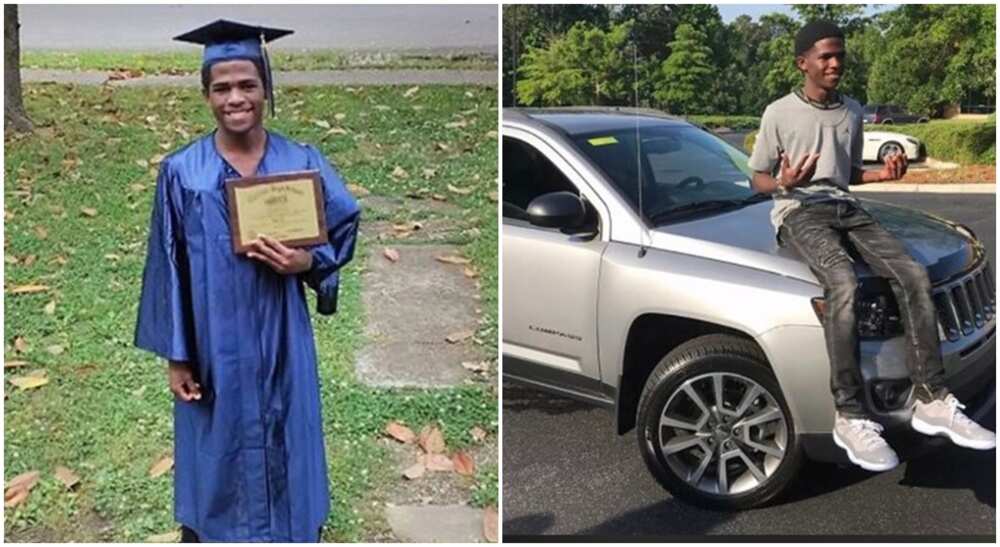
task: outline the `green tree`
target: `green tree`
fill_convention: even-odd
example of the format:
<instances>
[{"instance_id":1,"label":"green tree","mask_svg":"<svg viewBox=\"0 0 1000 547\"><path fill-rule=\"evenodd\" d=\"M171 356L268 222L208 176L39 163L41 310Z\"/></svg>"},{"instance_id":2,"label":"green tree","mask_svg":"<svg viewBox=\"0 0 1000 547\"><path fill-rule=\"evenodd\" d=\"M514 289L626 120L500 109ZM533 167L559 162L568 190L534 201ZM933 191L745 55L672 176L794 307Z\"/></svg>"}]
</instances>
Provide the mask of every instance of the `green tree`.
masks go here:
<instances>
[{"instance_id":1,"label":"green tree","mask_svg":"<svg viewBox=\"0 0 1000 547\"><path fill-rule=\"evenodd\" d=\"M713 62L713 53L710 47L706 44L707 38L705 34L689 24L685 23L678 26L674 41L670 43L671 55L661 64L661 77L655 93L655 98L664 103L671 112L689 114L711 113L713 104L713 96L709 92L714 86L714 82L718 71Z\"/></svg>"},{"instance_id":2,"label":"green tree","mask_svg":"<svg viewBox=\"0 0 1000 547\"><path fill-rule=\"evenodd\" d=\"M801 86L803 82L803 76L795 64L794 49L794 37L790 34L784 34L769 41L763 49L762 62L767 69L764 73L763 88L766 94L766 102L769 103L787 94L796 88Z\"/></svg>"},{"instance_id":3,"label":"green tree","mask_svg":"<svg viewBox=\"0 0 1000 547\"><path fill-rule=\"evenodd\" d=\"M604 5L515 4L504 6L502 21L503 36L502 51L503 81L502 80L503 104L507 106L514 104L514 87L517 75L516 70L523 56L530 47L547 47L550 41L562 35L577 22L586 22L600 28L606 28L609 22L610 9Z\"/></svg>"},{"instance_id":4,"label":"green tree","mask_svg":"<svg viewBox=\"0 0 1000 547\"><path fill-rule=\"evenodd\" d=\"M839 26L847 36L862 30L868 20L864 15L866 4L796 4L791 7L804 23L819 19L825 19L831 21Z\"/></svg>"},{"instance_id":5,"label":"green tree","mask_svg":"<svg viewBox=\"0 0 1000 547\"><path fill-rule=\"evenodd\" d=\"M633 103L632 93L633 69L631 50L628 40L631 29L631 23L616 24L606 31L582 22L573 25L566 34L551 41L547 47L531 47L523 56L516 88L519 101L523 104L544 106L573 104L594 105L629 105Z\"/></svg>"},{"instance_id":6,"label":"green tree","mask_svg":"<svg viewBox=\"0 0 1000 547\"><path fill-rule=\"evenodd\" d=\"M968 96L995 97L996 58L994 41L996 9L995 5L904 5L883 15L884 39L878 52L874 52L869 75L868 95L872 101L900 104L917 113L933 115L949 104L959 103Z\"/></svg>"}]
</instances>

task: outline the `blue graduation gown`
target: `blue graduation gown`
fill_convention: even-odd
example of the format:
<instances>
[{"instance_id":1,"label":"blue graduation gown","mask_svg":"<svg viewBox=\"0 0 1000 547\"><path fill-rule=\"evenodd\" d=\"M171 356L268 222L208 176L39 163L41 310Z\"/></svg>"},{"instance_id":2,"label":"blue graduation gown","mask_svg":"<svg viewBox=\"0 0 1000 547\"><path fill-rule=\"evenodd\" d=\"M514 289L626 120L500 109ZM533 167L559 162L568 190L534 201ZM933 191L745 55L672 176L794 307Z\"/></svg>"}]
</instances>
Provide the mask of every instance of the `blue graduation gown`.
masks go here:
<instances>
[{"instance_id":1,"label":"blue graduation gown","mask_svg":"<svg viewBox=\"0 0 1000 547\"><path fill-rule=\"evenodd\" d=\"M326 520L330 506L315 346L303 283L319 293L321 313L331 313L338 286L338 269L353 257L360 209L335 170L315 147L296 143L270 131L257 175L318 169L322 176L329 243L309 248L314 257L312 270L298 275L282 275L258 261L233 254L223 179L240 176L216 150L213 133L201 138L162 160L158 177L134 344L169 360L190 362L203 392L200 401L174 401L175 439L175 519L196 532L202 541L318 541L318 529Z\"/></svg>"}]
</instances>

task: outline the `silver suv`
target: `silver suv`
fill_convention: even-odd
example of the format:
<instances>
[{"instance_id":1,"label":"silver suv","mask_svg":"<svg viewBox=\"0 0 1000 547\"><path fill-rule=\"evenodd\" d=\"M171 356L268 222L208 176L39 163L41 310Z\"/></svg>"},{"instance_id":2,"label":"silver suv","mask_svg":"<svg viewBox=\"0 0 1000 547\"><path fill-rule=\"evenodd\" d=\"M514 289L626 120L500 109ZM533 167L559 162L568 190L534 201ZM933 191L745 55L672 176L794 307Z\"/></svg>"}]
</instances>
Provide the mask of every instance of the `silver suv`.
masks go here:
<instances>
[{"instance_id":1,"label":"silver suv","mask_svg":"<svg viewBox=\"0 0 1000 547\"><path fill-rule=\"evenodd\" d=\"M812 272L794 252L779 245L769 219L770 197L752 192L746 155L703 128L656 112L609 109L508 109L503 112L503 376L612 409L620 435L636 428L639 448L652 474L674 495L701 505L732 509L760 505L778 494L794 478L803 458L846 463L846 455L832 443L833 406L823 331L816 310L822 306L823 292ZM864 199L865 207L925 265L932 280L948 384L974 417L993 406L995 391L995 287L985 250L967 227L907 209ZM891 285L855 260L860 283L857 313L865 404L902 457L935 442L908 430L912 393L906 366L902 328Z\"/></svg>"}]
</instances>

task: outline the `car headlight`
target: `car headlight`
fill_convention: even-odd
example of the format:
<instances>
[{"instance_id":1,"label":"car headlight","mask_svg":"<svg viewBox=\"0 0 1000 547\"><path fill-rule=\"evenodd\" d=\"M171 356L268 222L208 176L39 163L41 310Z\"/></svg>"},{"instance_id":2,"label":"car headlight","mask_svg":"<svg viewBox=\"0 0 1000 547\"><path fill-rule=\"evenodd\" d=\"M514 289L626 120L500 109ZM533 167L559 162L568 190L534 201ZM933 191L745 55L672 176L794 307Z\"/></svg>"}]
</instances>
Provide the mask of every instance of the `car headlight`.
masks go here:
<instances>
[{"instance_id":1,"label":"car headlight","mask_svg":"<svg viewBox=\"0 0 1000 547\"><path fill-rule=\"evenodd\" d=\"M858 335L861 338L884 339L893 337L903 332L901 319L894 297L886 294L871 296L856 299L855 310L857 323Z\"/></svg>"},{"instance_id":2,"label":"car headlight","mask_svg":"<svg viewBox=\"0 0 1000 547\"><path fill-rule=\"evenodd\" d=\"M915 146L919 146L920 142L918 140L911 138L907 137L904 139Z\"/></svg>"},{"instance_id":3,"label":"car headlight","mask_svg":"<svg viewBox=\"0 0 1000 547\"><path fill-rule=\"evenodd\" d=\"M858 337L862 339L887 339L903 334L903 327L899 311L894 296L890 293L863 295L859 294L855 301L855 312ZM812 298L812 306L821 324L825 322L826 305L825 298Z\"/></svg>"}]
</instances>

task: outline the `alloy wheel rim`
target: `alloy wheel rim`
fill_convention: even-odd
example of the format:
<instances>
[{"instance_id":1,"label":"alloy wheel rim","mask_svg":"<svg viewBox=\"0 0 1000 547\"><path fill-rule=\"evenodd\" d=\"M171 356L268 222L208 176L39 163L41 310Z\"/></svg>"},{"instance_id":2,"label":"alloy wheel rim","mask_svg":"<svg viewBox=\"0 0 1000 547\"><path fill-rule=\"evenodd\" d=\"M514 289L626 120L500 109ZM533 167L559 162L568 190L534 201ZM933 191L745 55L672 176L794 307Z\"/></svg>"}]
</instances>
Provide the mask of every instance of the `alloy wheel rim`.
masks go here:
<instances>
[{"instance_id":1,"label":"alloy wheel rim","mask_svg":"<svg viewBox=\"0 0 1000 547\"><path fill-rule=\"evenodd\" d=\"M676 475L698 490L718 496L730 496L746 493L765 485L785 459L788 442L787 422L784 413L772 394L757 382L739 374L720 372L701 375L688 380L672 393L660 413L657 438L659 450L667 464Z\"/></svg>"},{"instance_id":2,"label":"alloy wheel rim","mask_svg":"<svg viewBox=\"0 0 1000 547\"><path fill-rule=\"evenodd\" d=\"M898 154L902 153L902 148L895 144L887 144L883 146L883 151L880 159L884 161L886 157L894 154Z\"/></svg>"}]
</instances>

